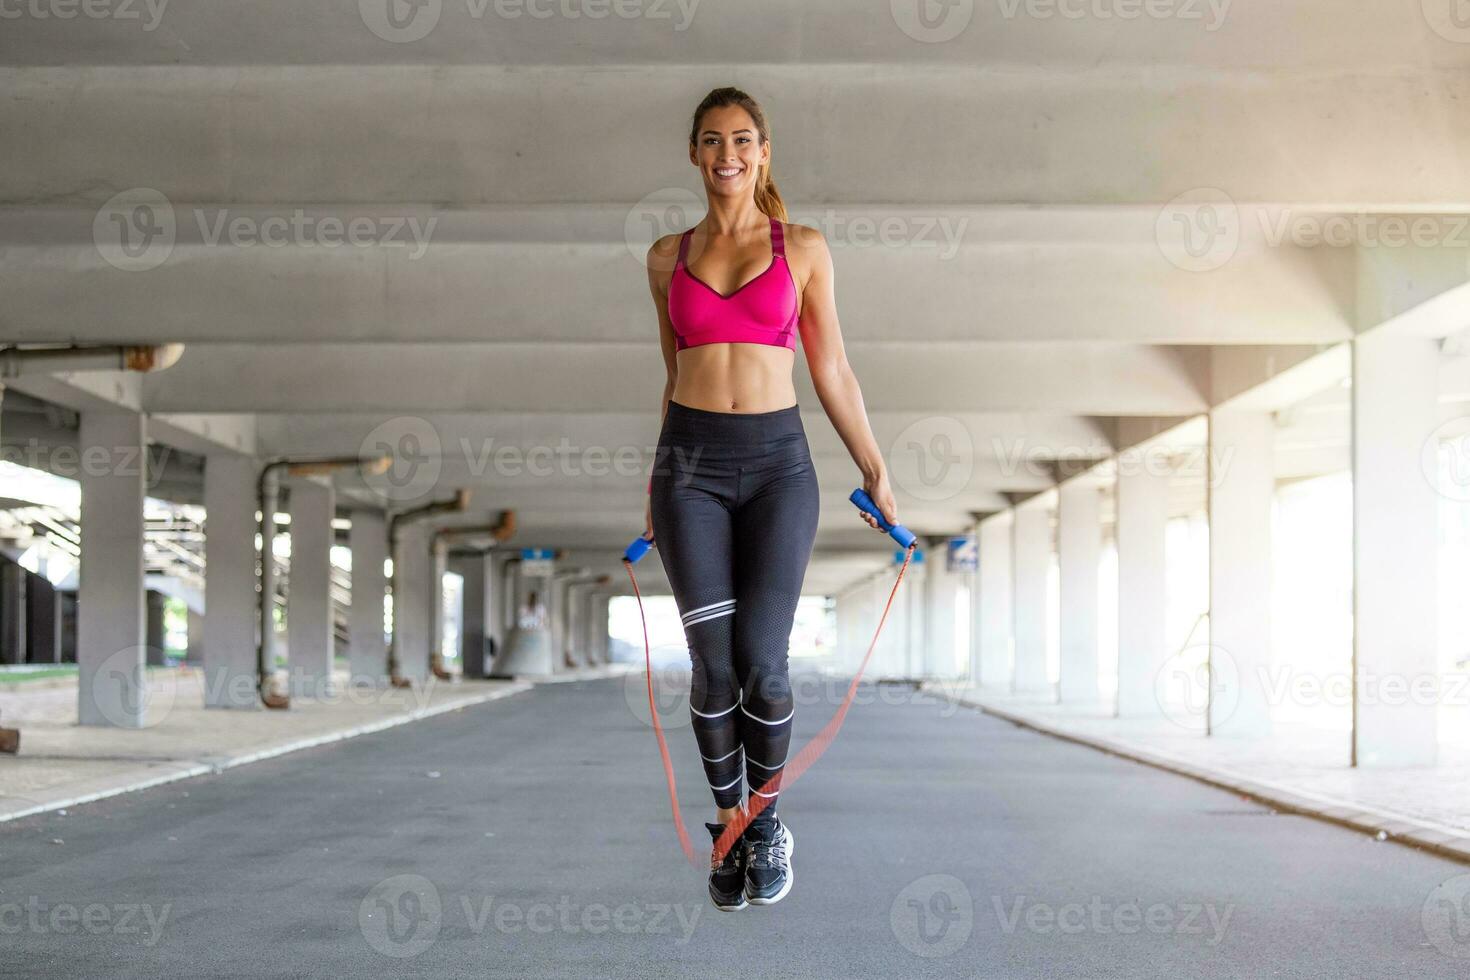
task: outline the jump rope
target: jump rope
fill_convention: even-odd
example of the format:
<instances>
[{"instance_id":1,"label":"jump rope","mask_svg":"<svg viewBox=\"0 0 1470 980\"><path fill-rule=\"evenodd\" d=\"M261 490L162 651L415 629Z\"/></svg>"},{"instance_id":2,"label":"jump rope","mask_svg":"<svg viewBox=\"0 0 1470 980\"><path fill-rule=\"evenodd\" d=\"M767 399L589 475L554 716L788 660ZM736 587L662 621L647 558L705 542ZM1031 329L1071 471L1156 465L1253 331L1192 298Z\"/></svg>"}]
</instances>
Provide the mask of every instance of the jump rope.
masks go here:
<instances>
[{"instance_id":1,"label":"jump rope","mask_svg":"<svg viewBox=\"0 0 1470 980\"><path fill-rule=\"evenodd\" d=\"M789 786L823 754L840 729L870 659L900 583L913 555L916 544L916 536L902 525L888 523L867 493L859 487L849 496L850 502L869 515L905 550L904 558L870 644L837 712L810 742L758 791L745 810L728 824L714 845L713 862L719 864L747 827L769 804L767 793L775 794L775 788ZM654 697L651 652L647 623L633 567L654 545L640 534L628 547L623 557L638 602L645 640L646 679L650 713L662 760L673 818L682 850L692 866L702 867L702 863L688 835L678 801L674 771Z\"/></svg>"}]
</instances>

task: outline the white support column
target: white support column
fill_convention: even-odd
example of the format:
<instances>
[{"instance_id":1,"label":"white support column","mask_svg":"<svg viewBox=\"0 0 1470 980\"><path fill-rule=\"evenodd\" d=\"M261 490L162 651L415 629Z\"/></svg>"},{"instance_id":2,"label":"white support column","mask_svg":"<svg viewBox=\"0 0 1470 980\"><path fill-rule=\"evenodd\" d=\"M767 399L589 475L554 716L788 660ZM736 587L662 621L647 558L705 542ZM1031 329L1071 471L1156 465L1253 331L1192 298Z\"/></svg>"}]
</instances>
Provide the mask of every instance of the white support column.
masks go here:
<instances>
[{"instance_id":1,"label":"white support column","mask_svg":"<svg viewBox=\"0 0 1470 980\"><path fill-rule=\"evenodd\" d=\"M463 584L463 607L460 657L465 679L481 679L488 671L485 654L488 613L487 593L488 589L487 572L491 563L491 554L487 553L451 558L450 568L461 576Z\"/></svg>"},{"instance_id":2,"label":"white support column","mask_svg":"<svg viewBox=\"0 0 1470 980\"><path fill-rule=\"evenodd\" d=\"M146 726L145 632L146 626L143 550L147 436L145 415L126 411L82 411L80 423L80 584L77 604L78 718L81 725L141 728Z\"/></svg>"},{"instance_id":3,"label":"white support column","mask_svg":"<svg viewBox=\"0 0 1470 980\"><path fill-rule=\"evenodd\" d=\"M925 556L922 562L911 562L899 595L895 601L895 607L902 604L903 608L902 631L905 641L902 667L899 675L905 678L913 678L921 675L926 661L925 640L925 598L932 556L927 546L920 542L920 548ZM894 565L895 575L898 566Z\"/></svg>"},{"instance_id":4,"label":"white support column","mask_svg":"<svg viewBox=\"0 0 1470 980\"><path fill-rule=\"evenodd\" d=\"M1273 461L1275 426L1270 412L1216 410L1209 414L1209 588L1211 687L1209 705L1211 734L1264 738L1271 732L1271 707L1267 697L1271 657L1271 526L1275 484Z\"/></svg>"},{"instance_id":5,"label":"white support column","mask_svg":"<svg viewBox=\"0 0 1470 980\"><path fill-rule=\"evenodd\" d=\"M1050 695L1052 691L1046 663L1047 623L1047 579L1052 545L1049 509L1039 500L1033 500L1013 508L1012 535L1012 563L1015 666L1012 689L1018 693Z\"/></svg>"},{"instance_id":6,"label":"white support column","mask_svg":"<svg viewBox=\"0 0 1470 980\"><path fill-rule=\"evenodd\" d=\"M387 682L387 651L385 631L385 597L388 582L384 570L387 556L386 517L381 511L363 508L352 511L349 543L352 554L351 600L349 614L349 672L352 683L376 686Z\"/></svg>"},{"instance_id":7,"label":"white support column","mask_svg":"<svg viewBox=\"0 0 1470 980\"><path fill-rule=\"evenodd\" d=\"M430 628L430 561L428 550L432 527L428 521L418 521L401 525L395 561L395 579L402 594L394 596L394 625L399 674L417 686L426 682L429 676Z\"/></svg>"},{"instance_id":8,"label":"white support column","mask_svg":"<svg viewBox=\"0 0 1470 980\"><path fill-rule=\"evenodd\" d=\"M1123 717L1150 717L1163 716L1156 692L1157 675L1167 660L1165 527L1167 519L1169 477L1152 453L1131 453L1120 459L1117 481L1118 626L1118 716Z\"/></svg>"},{"instance_id":9,"label":"white support column","mask_svg":"<svg viewBox=\"0 0 1470 980\"><path fill-rule=\"evenodd\" d=\"M1058 557L1060 581L1059 664L1059 699L1065 703L1093 704L1099 701L1098 573L1101 554L1100 489L1090 479L1082 478L1061 484L1058 494Z\"/></svg>"},{"instance_id":10,"label":"white support column","mask_svg":"<svg viewBox=\"0 0 1470 980\"><path fill-rule=\"evenodd\" d=\"M1357 764L1364 767L1427 766L1437 762L1437 696L1425 697L1425 691L1437 691L1437 495L1420 458L1426 441L1439 423L1437 411L1439 353L1433 339L1369 334L1353 340L1352 416L1353 420L1354 602L1356 693L1354 756Z\"/></svg>"},{"instance_id":11,"label":"white support column","mask_svg":"<svg viewBox=\"0 0 1470 980\"><path fill-rule=\"evenodd\" d=\"M935 537L927 549L927 568L924 583L924 631L923 656L917 663L917 668L923 678L955 678L962 670L957 655L955 630L956 590L960 582L960 576L948 570L948 537Z\"/></svg>"},{"instance_id":12,"label":"white support column","mask_svg":"<svg viewBox=\"0 0 1470 980\"><path fill-rule=\"evenodd\" d=\"M288 482L289 492L291 553L287 600L288 666L290 693L298 697L322 697L332 694L333 636L330 592L331 576L330 551L334 534L332 526L335 504L334 487L316 477L293 477Z\"/></svg>"},{"instance_id":13,"label":"white support column","mask_svg":"<svg viewBox=\"0 0 1470 980\"><path fill-rule=\"evenodd\" d=\"M979 600L977 604L979 642L977 682L985 687L1009 690L1013 683L1011 547L1012 513L1007 512L986 518L978 524L979 574Z\"/></svg>"},{"instance_id":14,"label":"white support column","mask_svg":"<svg viewBox=\"0 0 1470 980\"><path fill-rule=\"evenodd\" d=\"M256 709L261 706L257 690L257 615L256 486L261 464L252 458L217 452L206 456L204 482L206 521L205 589L206 601L203 629L203 655L206 708Z\"/></svg>"}]
</instances>

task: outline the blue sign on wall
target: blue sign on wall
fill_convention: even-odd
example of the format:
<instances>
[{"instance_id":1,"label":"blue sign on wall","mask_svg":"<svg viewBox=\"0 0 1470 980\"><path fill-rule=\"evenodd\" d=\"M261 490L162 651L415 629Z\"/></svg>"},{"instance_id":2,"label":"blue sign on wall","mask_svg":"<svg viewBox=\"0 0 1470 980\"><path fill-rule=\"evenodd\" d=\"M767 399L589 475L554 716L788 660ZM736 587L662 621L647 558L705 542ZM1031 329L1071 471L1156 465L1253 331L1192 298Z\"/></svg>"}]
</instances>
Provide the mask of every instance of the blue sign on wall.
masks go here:
<instances>
[{"instance_id":1,"label":"blue sign on wall","mask_svg":"<svg viewBox=\"0 0 1470 980\"><path fill-rule=\"evenodd\" d=\"M948 542L948 571L957 572L976 571L978 567L978 545L975 535L964 535L950 538Z\"/></svg>"}]
</instances>

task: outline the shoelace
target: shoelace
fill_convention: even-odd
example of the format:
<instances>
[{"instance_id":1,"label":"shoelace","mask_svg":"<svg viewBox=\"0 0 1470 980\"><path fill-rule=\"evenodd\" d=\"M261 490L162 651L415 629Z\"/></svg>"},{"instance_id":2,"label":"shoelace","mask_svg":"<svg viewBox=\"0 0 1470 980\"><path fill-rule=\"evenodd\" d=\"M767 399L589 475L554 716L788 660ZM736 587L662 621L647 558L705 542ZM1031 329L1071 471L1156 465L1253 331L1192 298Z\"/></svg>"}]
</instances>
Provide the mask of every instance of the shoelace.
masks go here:
<instances>
[{"instance_id":1,"label":"shoelace","mask_svg":"<svg viewBox=\"0 0 1470 980\"><path fill-rule=\"evenodd\" d=\"M770 868L778 868L784 866L786 859L785 832L777 834L771 841L761 840L752 841L750 845L751 853L750 864L757 867Z\"/></svg>"}]
</instances>

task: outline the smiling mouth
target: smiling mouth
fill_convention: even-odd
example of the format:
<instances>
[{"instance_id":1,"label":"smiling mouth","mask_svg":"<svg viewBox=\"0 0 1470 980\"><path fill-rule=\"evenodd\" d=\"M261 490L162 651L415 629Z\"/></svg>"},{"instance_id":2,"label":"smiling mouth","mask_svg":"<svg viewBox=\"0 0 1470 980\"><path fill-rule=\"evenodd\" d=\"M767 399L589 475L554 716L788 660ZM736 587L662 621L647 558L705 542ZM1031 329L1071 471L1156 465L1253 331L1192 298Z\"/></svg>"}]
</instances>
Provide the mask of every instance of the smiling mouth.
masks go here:
<instances>
[{"instance_id":1,"label":"smiling mouth","mask_svg":"<svg viewBox=\"0 0 1470 980\"><path fill-rule=\"evenodd\" d=\"M714 173L718 179L732 179L739 176L744 172L744 168L715 168Z\"/></svg>"}]
</instances>

